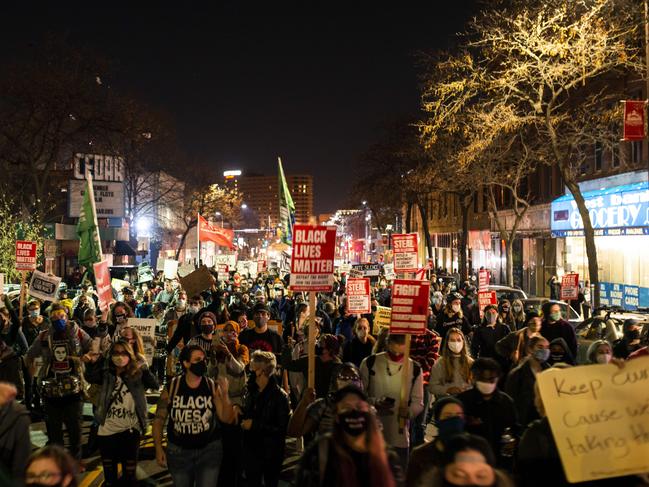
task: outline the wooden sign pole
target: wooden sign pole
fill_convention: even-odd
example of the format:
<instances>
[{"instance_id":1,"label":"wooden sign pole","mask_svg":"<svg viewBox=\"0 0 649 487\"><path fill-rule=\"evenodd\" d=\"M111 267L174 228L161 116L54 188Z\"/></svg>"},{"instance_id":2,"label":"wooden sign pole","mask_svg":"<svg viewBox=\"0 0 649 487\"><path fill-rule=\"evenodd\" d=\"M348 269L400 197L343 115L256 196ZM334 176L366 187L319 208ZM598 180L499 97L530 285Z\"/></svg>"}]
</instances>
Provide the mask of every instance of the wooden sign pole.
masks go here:
<instances>
[{"instance_id":1,"label":"wooden sign pole","mask_svg":"<svg viewBox=\"0 0 649 487\"><path fill-rule=\"evenodd\" d=\"M26 271L21 271L21 287L19 305L19 320L22 325L23 317L23 313L25 298L25 293L26 275Z\"/></svg>"},{"instance_id":2,"label":"wooden sign pole","mask_svg":"<svg viewBox=\"0 0 649 487\"><path fill-rule=\"evenodd\" d=\"M399 408L400 411L406 411L409 405L410 385L411 384L409 372L410 367L409 360L410 353L411 335L407 334L405 337L405 347L403 360L401 386ZM408 413L404 417L399 413L399 433L403 433L405 428L408 423Z\"/></svg>"},{"instance_id":3,"label":"wooden sign pole","mask_svg":"<svg viewBox=\"0 0 649 487\"><path fill-rule=\"evenodd\" d=\"M316 325L315 321L316 315L316 292L310 290L309 295L309 306L310 312L309 321L308 344L308 388L315 388L315 352L316 330Z\"/></svg>"}]
</instances>

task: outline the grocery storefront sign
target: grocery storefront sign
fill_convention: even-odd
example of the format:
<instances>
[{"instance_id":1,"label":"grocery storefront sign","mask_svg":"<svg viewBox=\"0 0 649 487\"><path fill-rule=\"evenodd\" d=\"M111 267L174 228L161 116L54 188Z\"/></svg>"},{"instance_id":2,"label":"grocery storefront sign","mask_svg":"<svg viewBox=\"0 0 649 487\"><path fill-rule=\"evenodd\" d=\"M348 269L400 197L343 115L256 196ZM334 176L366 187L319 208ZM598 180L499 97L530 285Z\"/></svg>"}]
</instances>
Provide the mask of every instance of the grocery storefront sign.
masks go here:
<instances>
[{"instance_id":1,"label":"grocery storefront sign","mask_svg":"<svg viewBox=\"0 0 649 487\"><path fill-rule=\"evenodd\" d=\"M585 192L583 194L592 224L597 236L631 235L649 235L649 184L646 180L642 182ZM551 231L553 237L583 236L583 222L572 195L565 195L551 202Z\"/></svg>"}]
</instances>

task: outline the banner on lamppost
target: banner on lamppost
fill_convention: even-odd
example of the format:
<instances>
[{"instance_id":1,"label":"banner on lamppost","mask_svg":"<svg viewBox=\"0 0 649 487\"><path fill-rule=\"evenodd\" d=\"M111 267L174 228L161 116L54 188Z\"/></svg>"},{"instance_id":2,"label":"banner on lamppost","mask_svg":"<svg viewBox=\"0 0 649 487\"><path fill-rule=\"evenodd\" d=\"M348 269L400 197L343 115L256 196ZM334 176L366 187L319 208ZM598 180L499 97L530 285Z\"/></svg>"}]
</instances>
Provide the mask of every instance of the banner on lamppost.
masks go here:
<instances>
[{"instance_id":1,"label":"banner on lamppost","mask_svg":"<svg viewBox=\"0 0 649 487\"><path fill-rule=\"evenodd\" d=\"M646 101L626 100L622 102L624 106L624 118L623 141L640 141L646 139L645 118L645 110L647 102Z\"/></svg>"}]
</instances>

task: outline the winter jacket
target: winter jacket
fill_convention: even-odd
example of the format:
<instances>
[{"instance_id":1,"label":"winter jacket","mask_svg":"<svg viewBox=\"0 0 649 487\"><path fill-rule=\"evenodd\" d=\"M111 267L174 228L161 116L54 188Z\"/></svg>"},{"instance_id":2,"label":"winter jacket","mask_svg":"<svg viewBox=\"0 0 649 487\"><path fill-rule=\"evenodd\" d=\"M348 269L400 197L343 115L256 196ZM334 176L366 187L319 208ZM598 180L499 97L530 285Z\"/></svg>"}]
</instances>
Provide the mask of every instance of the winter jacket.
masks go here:
<instances>
[{"instance_id":1,"label":"winter jacket","mask_svg":"<svg viewBox=\"0 0 649 487\"><path fill-rule=\"evenodd\" d=\"M483 324L475 329L473 335L471 343L471 355L476 358L479 357L496 358L496 352L495 347L497 342L508 335L511 331L507 325L502 323L496 323L495 327L488 326Z\"/></svg>"},{"instance_id":2,"label":"winter jacket","mask_svg":"<svg viewBox=\"0 0 649 487\"><path fill-rule=\"evenodd\" d=\"M365 343L363 343L355 336L349 341L345 343L343 354L343 362L352 362L358 367L359 367L363 359L370 355L371 355L373 347L376 341L371 335L368 335Z\"/></svg>"},{"instance_id":3,"label":"winter jacket","mask_svg":"<svg viewBox=\"0 0 649 487\"><path fill-rule=\"evenodd\" d=\"M243 396L243 414L242 419L252 419L251 429L243 432L244 447L250 455L270 455L274 457L280 452L284 452L286 432L290 413L289 399L287 395L278 384L275 376L270 376L268 384L261 392L254 381L248 381Z\"/></svg>"},{"instance_id":4,"label":"winter jacket","mask_svg":"<svg viewBox=\"0 0 649 487\"><path fill-rule=\"evenodd\" d=\"M565 340L569 350L573 357L577 357L577 341L575 331L571 324L562 319L551 324L544 320L540 331L542 336L546 338L550 342L557 338L562 338Z\"/></svg>"},{"instance_id":5,"label":"winter jacket","mask_svg":"<svg viewBox=\"0 0 649 487\"><path fill-rule=\"evenodd\" d=\"M28 458L31 452L31 444L29 432L30 424L30 418L28 410L21 404L15 401L12 401L0 408L0 480L3 473L7 476L11 477L16 481L16 485L22 485L21 481L24 476ZM12 485L6 484L2 483L2 485Z\"/></svg>"},{"instance_id":6,"label":"winter jacket","mask_svg":"<svg viewBox=\"0 0 649 487\"><path fill-rule=\"evenodd\" d=\"M410 486L417 485L421 485L422 479L428 476L431 469L443 465L443 456L444 446L439 438L435 438L434 440L419 446L413 449L410 456L407 469L406 481L406 485Z\"/></svg>"},{"instance_id":7,"label":"winter jacket","mask_svg":"<svg viewBox=\"0 0 649 487\"><path fill-rule=\"evenodd\" d=\"M534 402L535 393L534 388L536 377L531 368L529 356L527 357L515 368L508 375L505 385L505 391L514 401L520 424L524 427L532 421L539 418ZM544 369L550 368L548 363L544 363L540 366Z\"/></svg>"},{"instance_id":8,"label":"winter jacket","mask_svg":"<svg viewBox=\"0 0 649 487\"><path fill-rule=\"evenodd\" d=\"M87 367L85 375L87 381L93 384L101 385L101 389L95 414L95 418L101 426L104 424L107 413L111 405L110 400L115 388L116 376L116 369L111 365L109 365L108 359L102 359L97 362ZM146 431L148 412L148 408L145 393L146 389L151 389L158 390L159 384L153 375L146 366L142 366L136 375L132 375L123 374L121 378L132 396L135 403L135 407L139 422L143 432Z\"/></svg>"},{"instance_id":9,"label":"winter jacket","mask_svg":"<svg viewBox=\"0 0 649 487\"><path fill-rule=\"evenodd\" d=\"M339 471L336 453L333 447L333 440L330 434L318 437L306 450L300 461L297 472L295 485L301 487L311 487L334 486L340 484ZM386 451L388 463L395 481L395 486L400 487L405 486L403 471L401 467L399 458L393 450L389 448ZM358 472L357 475L369 474L369 472Z\"/></svg>"},{"instance_id":10,"label":"winter jacket","mask_svg":"<svg viewBox=\"0 0 649 487\"><path fill-rule=\"evenodd\" d=\"M548 362L551 366L555 363L565 363L569 365L576 365L575 361L574 356L571 352L566 342L563 338L554 338L550 343L550 349L552 352L552 346L557 345L561 346L564 351L563 357L559 360L554 359L551 352Z\"/></svg>"},{"instance_id":11,"label":"winter jacket","mask_svg":"<svg viewBox=\"0 0 649 487\"><path fill-rule=\"evenodd\" d=\"M472 328L469 322L462 312L454 313L447 306L442 313L437 316L437 322L435 331L444 339L448 330L454 327L460 329L467 338L471 334Z\"/></svg>"},{"instance_id":12,"label":"winter jacket","mask_svg":"<svg viewBox=\"0 0 649 487\"><path fill-rule=\"evenodd\" d=\"M431 394L438 398L448 394L448 389L453 388L457 388L464 390L471 388L472 386L470 377L463 377L460 372L459 361L459 357L453 357L452 359L455 364L453 371L452 382L446 382L444 374L444 365L445 357L441 357L432 368L429 378L429 383L428 387Z\"/></svg>"},{"instance_id":13,"label":"winter jacket","mask_svg":"<svg viewBox=\"0 0 649 487\"><path fill-rule=\"evenodd\" d=\"M526 355L526 350L529 339L527 332L527 328L523 328L523 329L510 333L495 343L495 351L501 358L510 362L512 366L517 366Z\"/></svg>"}]
</instances>

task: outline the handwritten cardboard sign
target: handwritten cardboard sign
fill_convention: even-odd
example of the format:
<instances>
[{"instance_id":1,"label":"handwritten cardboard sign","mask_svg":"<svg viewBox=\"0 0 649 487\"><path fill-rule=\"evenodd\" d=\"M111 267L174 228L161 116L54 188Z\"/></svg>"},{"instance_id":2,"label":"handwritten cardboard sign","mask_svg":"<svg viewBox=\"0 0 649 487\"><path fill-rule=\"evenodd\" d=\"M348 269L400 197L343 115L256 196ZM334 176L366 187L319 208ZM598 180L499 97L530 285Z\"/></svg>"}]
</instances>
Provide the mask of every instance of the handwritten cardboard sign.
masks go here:
<instances>
[{"instance_id":1,"label":"handwritten cardboard sign","mask_svg":"<svg viewBox=\"0 0 649 487\"><path fill-rule=\"evenodd\" d=\"M136 330L142 338L144 349L144 354L149 365L152 365L155 348L155 329L157 320L153 319L129 318L128 322L128 326Z\"/></svg>"},{"instance_id":2,"label":"handwritten cardboard sign","mask_svg":"<svg viewBox=\"0 0 649 487\"><path fill-rule=\"evenodd\" d=\"M202 266L190 274L180 279L181 286L186 291L188 298L199 294L203 291L211 287L213 283L213 278L207 267Z\"/></svg>"},{"instance_id":3,"label":"handwritten cardboard sign","mask_svg":"<svg viewBox=\"0 0 649 487\"><path fill-rule=\"evenodd\" d=\"M624 369L611 364L582 366L565 369L550 369L537 376L542 399L558 449L568 481L572 483L649 472L649 356L625 362Z\"/></svg>"}]
</instances>

